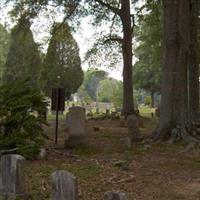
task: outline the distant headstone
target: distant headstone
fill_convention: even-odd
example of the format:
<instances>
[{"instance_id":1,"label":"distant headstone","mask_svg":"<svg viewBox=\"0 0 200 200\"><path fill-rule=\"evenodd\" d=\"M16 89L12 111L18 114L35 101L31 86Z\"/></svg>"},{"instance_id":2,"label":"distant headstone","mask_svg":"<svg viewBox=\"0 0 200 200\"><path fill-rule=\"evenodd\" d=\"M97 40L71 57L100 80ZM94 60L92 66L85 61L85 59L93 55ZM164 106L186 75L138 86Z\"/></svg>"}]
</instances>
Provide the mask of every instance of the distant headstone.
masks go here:
<instances>
[{"instance_id":1,"label":"distant headstone","mask_svg":"<svg viewBox=\"0 0 200 200\"><path fill-rule=\"evenodd\" d=\"M77 107L73 107L69 108L69 112L67 116L67 125L69 136L68 140L66 141L66 145L72 146L72 147L83 143L84 142L86 130L85 129L85 123L86 119L85 108L76 106Z\"/></svg>"},{"instance_id":2,"label":"distant headstone","mask_svg":"<svg viewBox=\"0 0 200 200\"><path fill-rule=\"evenodd\" d=\"M104 200L128 200L125 194L121 192L106 192L104 196Z\"/></svg>"},{"instance_id":3,"label":"distant headstone","mask_svg":"<svg viewBox=\"0 0 200 200\"><path fill-rule=\"evenodd\" d=\"M110 110L108 109L106 109L106 116L109 116L110 114Z\"/></svg>"},{"instance_id":4,"label":"distant headstone","mask_svg":"<svg viewBox=\"0 0 200 200\"><path fill-rule=\"evenodd\" d=\"M131 139L131 141L135 141L139 138L140 134L139 129L139 124L138 117L134 115L129 115L127 118L127 122L129 134L129 136Z\"/></svg>"},{"instance_id":5,"label":"distant headstone","mask_svg":"<svg viewBox=\"0 0 200 200\"><path fill-rule=\"evenodd\" d=\"M47 152L45 148L41 148L39 154L38 155L38 159L42 160L47 158Z\"/></svg>"},{"instance_id":6,"label":"distant headstone","mask_svg":"<svg viewBox=\"0 0 200 200\"><path fill-rule=\"evenodd\" d=\"M24 157L23 157L19 155L12 154L8 155L5 155L1 157L0 164L0 199L5 199L14 200L17 198L23 198L25 195L25 183L24 172L23 167Z\"/></svg>"},{"instance_id":7,"label":"distant headstone","mask_svg":"<svg viewBox=\"0 0 200 200\"><path fill-rule=\"evenodd\" d=\"M52 200L77 200L78 198L78 190L76 178L70 173L66 171L62 170L57 170L59 171L55 171L52 175Z\"/></svg>"},{"instance_id":8,"label":"distant headstone","mask_svg":"<svg viewBox=\"0 0 200 200\"><path fill-rule=\"evenodd\" d=\"M97 106L96 110L96 114L99 114L99 108Z\"/></svg>"}]
</instances>

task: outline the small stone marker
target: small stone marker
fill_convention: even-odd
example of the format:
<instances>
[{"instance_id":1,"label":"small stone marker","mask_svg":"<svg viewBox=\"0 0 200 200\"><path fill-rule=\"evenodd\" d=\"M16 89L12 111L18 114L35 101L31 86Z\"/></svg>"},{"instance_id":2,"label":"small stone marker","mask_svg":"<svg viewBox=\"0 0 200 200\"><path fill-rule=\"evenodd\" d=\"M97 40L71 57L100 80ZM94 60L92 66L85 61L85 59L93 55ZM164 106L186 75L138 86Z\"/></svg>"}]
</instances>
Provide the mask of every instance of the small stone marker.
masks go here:
<instances>
[{"instance_id":1,"label":"small stone marker","mask_svg":"<svg viewBox=\"0 0 200 200\"><path fill-rule=\"evenodd\" d=\"M55 171L52 175L52 200L77 200L78 198L78 190L76 178L70 173L66 171L62 170L57 170L59 171Z\"/></svg>"},{"instance_id":2,"label":"small stone marker","mask_svg":"<svg viewBox=\"0 0 200 200\"><path fill-rule=\"evenodd\" d=\"M72 147L83 143L85 138L85 121L86 119L85 108L76 106L77 107L71 107L69 110L69 112L67 118L67 124L69 132L69 137L67 142L66 140L66 145L72 146Z\"/></svg>"},{"instance_id":3,"label":"small stone marker","mask_svg":"<svg viewBox=\"0 0 200 200\"><path fill-rule=\"evenodd\" d=\"M9 154L11 155L5 155L1 157L0 164L0 199L4 199L15 200L17 197L22 198L25 196L25 180L24 176L23 163L25 159L25 158L19 155L13 154Z\"/></svg>"},{"instance_id":4,"label":"small stone marker","mask_svg":"<svg viewBox=\"0 0 200 200\"><path fill-rule=\"evenodd\" d=\"M106 192L104 196L104 200L128 200L125 194L121 192Z\"/></svg>"},{"instance_id":5,"label":"small stone marker","mask_svg":"<svg viewBox=\"0 0 200 200\"><path fill-rule=\"evenodd\" d=\"M47 150L44 148L40 148L40 151L38 155L38 159L42 160L47 158Z\"/></svg>"}]
</instances>

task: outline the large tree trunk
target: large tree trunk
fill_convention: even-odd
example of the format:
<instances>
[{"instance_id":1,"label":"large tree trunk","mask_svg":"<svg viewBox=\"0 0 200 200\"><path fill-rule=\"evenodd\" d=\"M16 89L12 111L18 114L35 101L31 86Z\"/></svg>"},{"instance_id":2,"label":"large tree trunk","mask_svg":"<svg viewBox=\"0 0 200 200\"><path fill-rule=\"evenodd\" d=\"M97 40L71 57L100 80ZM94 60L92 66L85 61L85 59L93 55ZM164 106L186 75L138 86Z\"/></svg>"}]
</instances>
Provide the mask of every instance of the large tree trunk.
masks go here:
<instances>
[{"instance_id":1,"label":"large tree trunk","mask_svg":"<svg viewBox=\"0 0 200 200\"><path fill-rule=\"evenodd\" d=\"M151 91L151 107L154 108L154 93L155 92Z\"/></svg>"},{"instance_id":2,"label":"large tree trunk","mask_svg":"<svg viewBox=\"0 0 200 200\"><path fill-rule=\"evenodd\" d=\"M130 115L135 113L134 109L133 98L133 89L132 70L132 26L131 22L130 5L130 0L123 0L122 3L121 13L121 17L123 28L123 34L124 32L123 39L122 49L123 53L123 114L126 116Z\"/></svg>"},{"instance_id":3,"label":"large tree trunk","mask_svg":"<svg viewBox=\"0 0 200 200\"><path fill-rule=\"evenodd\" d=\"M189 72L189 99L190 113L189 111L190 117L193 121L194 120L197 118L199 110L199 71L198 52L198 42L197 44L198 38L198 4L199 4L198 0L190 0L190 46L190 53Z\"/></svg>"},{"instance_id":4,"label":"large tree trunk","mask_svg":"<svg viewBox=\"0 0 200 200\"><path fill-rule=\"evenodd\" d=\"M154 139L166 139L171 137L174 139L178 137L183 139L189 142L193 139L187 131L186 128L186 124L188 120L188 98L187 77L187 73L189 57L189 38L190 32L188 28L189 27L190 9L190 2L187 0L178 0L174 1L170 0L163 0L164 16L164 53L162 75L162 82L161 91L162 95L160 117L160 123L158 129L153 133Z\"/></svg>"}]
</instances>

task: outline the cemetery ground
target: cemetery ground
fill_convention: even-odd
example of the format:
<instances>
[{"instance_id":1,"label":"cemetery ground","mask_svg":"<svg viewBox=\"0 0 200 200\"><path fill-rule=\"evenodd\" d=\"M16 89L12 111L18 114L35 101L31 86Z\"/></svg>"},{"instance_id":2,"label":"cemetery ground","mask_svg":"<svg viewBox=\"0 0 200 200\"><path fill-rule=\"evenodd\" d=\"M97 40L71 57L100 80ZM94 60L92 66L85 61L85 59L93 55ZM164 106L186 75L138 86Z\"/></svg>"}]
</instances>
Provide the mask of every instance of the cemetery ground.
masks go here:
<instances>
[{"instance_id":1,"label":"cemetery ground","mask_svg":"<svg viewBox=\"0 0 200 200\"><path fill-rule=\"evenodd\" d=\"M50 199L51 191L50 175L53 171L62 169L71 172L77 177L79 190L79 199L86 200L98 200L103 199L104 192L112 190L125 192L130 200L175 200L179 199L184 200L200 200L200 152L198 149L194 150L190 149L184 144L178 144L174 145L163 143L151 143L145 140L135 143L131 148L127 148L125 139L128 135L128 131L123 119L90 120L86 121L87 138L84 146L80 146L74 149L64 149L63 145L66 132L66 121L62 116L59 123L59 136L58 145L54 146L54 132L55 120L49 120L49 126L45 127L45 132L53 140L45 142L48 154L46 160L26 161L26 182L28 193L30 193L30 199L39 200L45 200ZM142 136L148 137L157 124L157 118L151 118L149 113L146 111L140 121L140 128Z\"/></svg>"}]
</instances>

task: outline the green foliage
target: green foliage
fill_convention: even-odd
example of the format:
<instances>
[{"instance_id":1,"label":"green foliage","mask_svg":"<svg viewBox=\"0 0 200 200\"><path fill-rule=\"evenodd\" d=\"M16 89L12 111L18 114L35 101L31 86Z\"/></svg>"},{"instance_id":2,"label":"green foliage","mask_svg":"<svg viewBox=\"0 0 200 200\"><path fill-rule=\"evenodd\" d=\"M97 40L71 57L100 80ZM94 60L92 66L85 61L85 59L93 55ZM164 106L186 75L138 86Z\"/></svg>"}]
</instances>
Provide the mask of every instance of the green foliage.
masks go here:
<instances>
[{"instance_id":1,"label":"green foliage","mask_svg":"<svg viewBox=\"0 0 200 200\"><path fill-rule=\"evenodd\" d=\"M81 61L79 55L79 49L77 44L70 31L70 28L67 23L63 24L58 23L53 26L52 35L45 60L41 75L41 79L42 87L45 93L50 97L51 92L51 88L56 87L64 87L66 90L66 97L69 98L72 93L75 93L82 83L83 79L83 72L81 68Z\"/></svg>"},{"instance_id":2,"label":"green foliage","mask_svg":"<svg viewBox=\"0 0 200 200\"><path fill-rule=\"evenodd\" d=\"M138 12L138 24L136 34L136 39L139 43L135 50L135 56L139 59L134 66L134 78L135 88L143 89L152 92L156 92L160 90L160 85L161 79L160 75L161 67L161 58L162 46L161 42L162 34L162 29L161 6L159 0L150 0L152 1L147 1L145 5Z\"/></svg>"},{"instance_id":3,"label":"green foliage","mask_svg":"<svg viewBox=\"0 0 200 200\"><path fill-rule=\"evenodd\" d=\"M92 102L92 99L85 88L85 87L83 83L77 92L78 96L79 96L80 100L88 103Z\"/></svg>"},{"instance_id":4,"label":"green foliage","mask_svg":"<svg viewBox=\"0 0 200 200\"><path fill-rule=\"evenodd\" d=\"M38 49L38 45L34 42L32 33L30 29L30 23L28 18L24 15L19 19L18 23L13 29L11 33L11 42L5 66L5 71L3 75L3 79L6 81L21 79L29 79L29 84L35 87L37 86L38 82L39 74L41 66L40 54Z\"/></svg>"},{"instance_id":5,"label":"green foliage","mask_svg":"<svg viewBox=\"0 0 200 200\"><path fill-rule=\"evenodd\" d=\"M29 160L30 159L37 159L38 156L40 151L40 144L33 143L35 144L31 144L25 145L27 144L19 145L18 148L19 148L17 152L18 152L19 155L23 155L25 158Z\"/></svg>"},{"instance_id":6,"label":"green foliage","mask_svg":"<svg viewBox=\"0 0 200 200\"><path fill-rule=\"evenodd\" d=\"M145 105L151 106L152 101L151 96L146 96L145 99Z\"/></svg>"},{"instance_id":7,"label":"green foliage","mask_svg":"<svg viewBox=\"0 0 200 200\"><path fill-rule=\"evenodd\" d=\"M2 79L2 75L3 73L6 60L7 54L8 53L9 45L10 41L9 34L4 27L0 24L0 79Z\"/></svg>"},{"instance_id":8,"label":"green foliage","mask_svg":"<svg viewBox=\"0 0 200 200\"><path fill-rule=\"evenodd\" d=\"M84 84L85 89L89 95L92 99L92 100L96 100L98 93L99 85L100 81L104 80L107 76L107 72L101 70L95 69L91 69L87 71L86 70L83 86Z\"/></svg>"},{"instance_id":9,"label":"green foliage","mask_svg":"<svg viewBox=\"0 0 200 200\"><path fill-rule=\"evenodd\" d=\"M99 101L106 102L110 102L114 103L115 107L120 107L122 106L123 98L123 87L122 82L111 78L103 80L102 80L99 85L99 91L98 95Z\"/></svg>"},{"instance_id":10,"label":"green foliage","mask_svg":"<svg viewBox=\"0 0 200 200\"><path fill-rule=\"evenodd\" d=\"M35 156L43 142L43 130L42 125L46 123L46 119L45 119L43 114L46 112L46 108L48 104L44 96L42 96L38 90L34 89L29 85L29 81L22 81L17 80L4 83L0 87L0 102L1 106L0 111L0 149L7 149L18 148L18 152L25 156L25 157L32 158Z\"/></svg>"}]
</instances>

